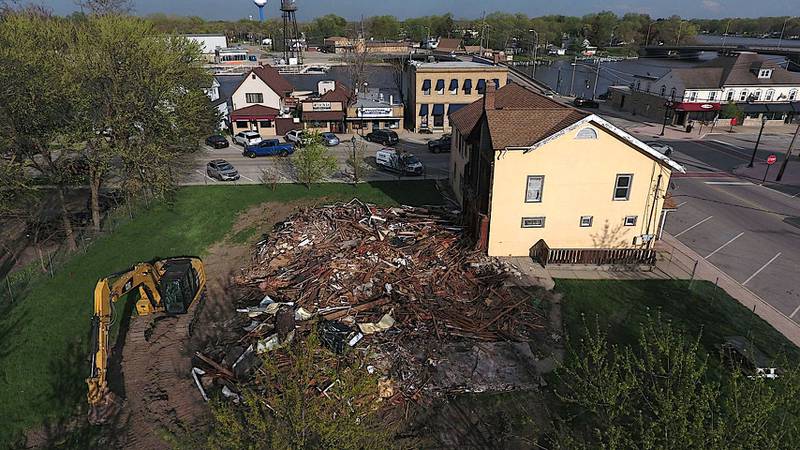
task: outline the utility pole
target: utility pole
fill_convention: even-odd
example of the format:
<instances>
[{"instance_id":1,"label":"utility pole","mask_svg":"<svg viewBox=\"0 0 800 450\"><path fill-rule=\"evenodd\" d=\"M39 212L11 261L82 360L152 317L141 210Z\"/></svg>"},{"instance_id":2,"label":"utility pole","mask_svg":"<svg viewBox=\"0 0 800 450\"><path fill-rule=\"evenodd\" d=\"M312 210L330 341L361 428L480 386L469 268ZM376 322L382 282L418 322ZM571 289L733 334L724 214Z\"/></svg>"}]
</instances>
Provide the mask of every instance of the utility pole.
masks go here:
<instances>
[{"instance_id":1,"label":"utility pole","mask_svg":"<svg viewBox=\"0 0 800 450\"><path fill-rule=\"evenodd\" d=\"M479 56L483 58L484 46L484 40L486 24L485 21L485 11L482 12L481 24L481 28L480 47L480 52Z\"/></svg>"},{"instance_id":2,"label":"utility pole","mask_svg":"<svg viewBox=\"0 0 800 450\"><path fill-rule=\"evenodd\" d=\"M538 33L533 29L528 30L533 33L535 38L535 40L533 43L533 48L532 52L533 58L533 68L532 77L535 81L536 75L537 54L538 40Z\"/></svg>"},{"instance_id":3,"label":"utility pole","mask_svg":"<svg viewBox=\"0 0 800 450\"><path fill-rule=\"evenodd\" d=\"M800 123L798 123L798 126L790 143L785 156L784 160L781 165L780 169L777 175L776 181L781 181L783 176L789 159L790 159L792 150L795 142L797 138L800 133Z\"/></svg>"},{"instance_id":4,"label":"utility pole","mask_svg":"<svg viewBox=\"0 0 800 450\"><path fill-rule=\"evenodd\" d=\"M757 139L750 161L747 167L751 169L754 165L754 162L760 142L765 125L768 120L766 116L762 114L761 122L762 123Z\"/></svg>"},{"instance_id":5,"label":"utility pole","mask_svg":"<svg viewBox=\"0 0 800 450\"><path fill-rule=\"evenodd\" d=\"M784 22L783 25L778 42L777 47L781 49L782 41L787 23L791 18L792 17L787 17Z\"/></svg>"},{"instance_id":6,"label":"utility pole","mask_svg":"<svg viewBox=\"0 0 800 450\"><path fill-rule=\"evenodd\" d=\"M570 89L570 96L574 96L574 83L576 71L577 63L577 55L574 56L574 61L572 65L573 67L571 80Z\"/></svg>"},{"instance_id":7,"label":"utility pole","mask_svg":"<svg viewBox=\"0 0 800 450\"><path fill-rule=\"evenodd\" d=\"M601 59L598 56L597 62L596 75L593 90L592 100L596 99L597 88L597 84L599 80L599 75Z\"/></svg>"}]
</instances>

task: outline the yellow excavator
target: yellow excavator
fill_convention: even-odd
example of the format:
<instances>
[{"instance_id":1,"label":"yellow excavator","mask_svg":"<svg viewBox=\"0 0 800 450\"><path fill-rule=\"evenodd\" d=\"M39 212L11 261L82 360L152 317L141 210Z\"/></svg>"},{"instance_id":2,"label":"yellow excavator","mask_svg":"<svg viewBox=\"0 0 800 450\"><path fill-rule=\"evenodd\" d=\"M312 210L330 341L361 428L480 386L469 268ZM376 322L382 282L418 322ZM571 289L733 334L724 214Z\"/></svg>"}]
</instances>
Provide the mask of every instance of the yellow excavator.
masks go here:
<instances>
[{"instance_id":1,"label":"yellow excavator","mask_svg":"<svg viewBox=\"0 0 800 450\"><path fill-rule=\"evenodd\" d=\"M85 380L88 386L89 422L95 424L103 424L115 415L121 404L116 395L109 389L107 380L110 348L109 338L111 326L117 318L115 304L129 293L138 289L139 297L135 305L138 315L142 316L160 313L171 315L186 314L194 303L198 302L205 290L206 277L202 260L194 257L177 257L150 262L140 263L125 271L111 275L98 281L94 294L94 314L92 318L92 350L91 375Z\"/></svg>"}]
</instances>

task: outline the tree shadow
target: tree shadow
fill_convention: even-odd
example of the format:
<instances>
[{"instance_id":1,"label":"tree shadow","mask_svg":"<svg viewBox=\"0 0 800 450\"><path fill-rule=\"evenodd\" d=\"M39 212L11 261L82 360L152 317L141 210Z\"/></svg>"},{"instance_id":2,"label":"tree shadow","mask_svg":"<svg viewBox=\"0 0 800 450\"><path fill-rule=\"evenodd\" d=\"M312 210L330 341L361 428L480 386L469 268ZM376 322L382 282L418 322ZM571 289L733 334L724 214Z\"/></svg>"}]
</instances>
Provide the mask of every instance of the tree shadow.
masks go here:
<instances>
[{"instance_id":1,"label":"tree shadow","mask_svg":"<svg viewBox=\"0 0 800 450\"><path fill-rule=\"evenodd\" d=\"M417 179L419 180L379 181L374 181L366 183L370 186L382 192L388 197L397 203L414 206L433 205L441 205L445 203L445 199L441 194L435 180Z\"/></svg>"}]
</instances>

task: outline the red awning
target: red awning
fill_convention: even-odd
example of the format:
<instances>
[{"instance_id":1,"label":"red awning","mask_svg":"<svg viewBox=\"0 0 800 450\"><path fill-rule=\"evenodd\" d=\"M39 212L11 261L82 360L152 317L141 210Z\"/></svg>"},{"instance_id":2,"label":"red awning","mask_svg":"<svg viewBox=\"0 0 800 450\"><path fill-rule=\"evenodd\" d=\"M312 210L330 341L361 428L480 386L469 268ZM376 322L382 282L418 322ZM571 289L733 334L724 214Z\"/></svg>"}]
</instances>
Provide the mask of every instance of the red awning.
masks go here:
<instances>
[{"instance_id":1,"label":"red awning","mask_svg":"<svg viewBox=\"0 0 800 450\"><path fill-rule=\"evenodd\" d=\"M231 120L235 121L240 120L273 120L278 116L279 112L277 109L268 107L261 105L254 105L236 110L231 113Z\"/></svg>"},{"instance_id":2,"label":"red awning","mask_svg":"<svg viewBox=\"0 0 800 450\"><path fill-rule=\"evenodd\" d=\"M684 103L676 102L673 108L677 111L694 112L717 111L721 109L720 103L690 103L682 102Z\"/></svg>"}]
</instances>

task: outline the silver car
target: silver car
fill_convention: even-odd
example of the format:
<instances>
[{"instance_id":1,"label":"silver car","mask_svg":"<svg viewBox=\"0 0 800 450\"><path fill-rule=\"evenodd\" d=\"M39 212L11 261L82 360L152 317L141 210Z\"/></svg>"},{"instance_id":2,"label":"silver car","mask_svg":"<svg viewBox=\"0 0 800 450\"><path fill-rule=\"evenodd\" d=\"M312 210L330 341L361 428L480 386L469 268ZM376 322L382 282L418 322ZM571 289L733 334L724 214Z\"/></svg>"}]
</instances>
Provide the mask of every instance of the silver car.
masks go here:
<instances>
[{"instance_id":1,"label":"silver car","mask_svg":"<svg viewBox=\"0 0 800 450\"><path fill-rule=\"evenodd\" d=\"M233 142L244 147L250 145L254 145L262 141L262 137L258 132L252 131L244 131L236 134L233 138Z\"/></svg>"},{"instance_id":2,"label":"silver car","mask_svg":"<svg viewBox=\"0 0 800 450\"><path fill-rule=\"evenodd\" d=\"M212 178L222 181L234 181L240 179L240 176L237 170L228 161L221 159L213 160L207 163L207 175Z\"/></svg>"},{"instance_id":3,"label":"silver car","mask_svg":"<svg viewBox=\"0 0 800 450\"><path fill-rule=\"evenodd\" d=\"M645 142L645 144L657 151L668 157L670 156L673 151L673 147L669 145L662 142L651 141L649 142Z\"/></svg>"}]
</instances>

